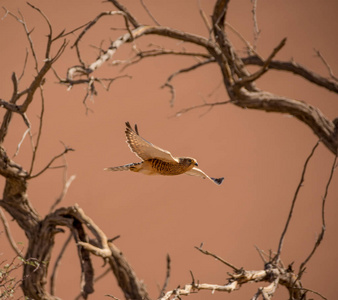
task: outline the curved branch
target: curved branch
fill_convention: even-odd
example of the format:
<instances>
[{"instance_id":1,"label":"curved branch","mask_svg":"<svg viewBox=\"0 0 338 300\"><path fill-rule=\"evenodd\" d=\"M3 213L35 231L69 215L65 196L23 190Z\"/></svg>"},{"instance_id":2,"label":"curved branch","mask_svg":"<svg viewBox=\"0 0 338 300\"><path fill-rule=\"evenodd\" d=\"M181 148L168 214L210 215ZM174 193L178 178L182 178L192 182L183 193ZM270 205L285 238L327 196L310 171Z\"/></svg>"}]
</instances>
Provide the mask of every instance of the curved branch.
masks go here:
<instances>
[{"instance_id":1,"label":"curved branch","mask_svg":"<svg viewBox=\"0 0 338 300\"><path fill-rule=\"evenodd\" d=\"M262 110L269 112L275 112L286 113L294 116L310 127L313 131L331 152L337 153L338 143L338 130L333 122L328 119L319 109L304 102L286 98L263 91L258 90L255 86L255 80L272 68L276 69L289 71L301 76L308 80L335 92L338 92L338 84L322 77L293 62L291 63L280 62L272 59L274 56L284 44L284 39L279 45L271 54L267 60L263 60L258 56L252 56L241 59L228 38L225 31L226 17L229 0L218 0L215 5L212 17L212 27L215 38L215 42L208 38L185 32L172 28L161 26L144 26L137 22L135 29L121 36L111 43L110 47L95 61L90 64L88 68L74 66L69 69L67 75L67 80L71 81L74 76L79 75L88 75L100 67L114 56L119 47L124 44L146 35L158 35L194 44L200 46L205 49L210 56L209 60L218 62L223 78L223 82L227 90L231 102L240 107ZM261 65L263 68L257 72L251 75L245 67L249 64ZM125 13L131 15L116 1L111 0L115 5ZM173 89L171 85L167 83L173 94Z\"/></svg>"},{"instance_id":2,"label":"curved branch","mask_svg":"<svg viewBox=\"0 0 338 300\"><path fill-rule=\"evenodd\" d=\"M338 147L338 140L336 132L335 124L324 116L320 110L305 102L275 95L264 91L249 91L244 88L239 88L238 90L234 89L233 103L239 107L262 110L268 112L276 112L289 114L295 117L309 126L322 142L332 153L336 154Z\"/></svg>"},{"instance_id":3,"label":"curved branch","mask_svg":"<svg viewBox=\"0 0 338 300\"><path fill-rule=\"evenodd\" d=\"M220 51L216 44L209 40L203 37L167 27L161 26L140 26L135 29L131 31L131 34L128 32L113 41L108 50L103 53L97 60L90 64L86 69L81 66L74 66L68 69L67 74L67 80L71 80L77 75L89 74L96 70L113 57L117 50L124 44L140 37L151 34L164 36L191 43L201 46L214 53L220 54Z\"/></svg>"},{"instance_id":4,"label":"curved branch","mask_svg":"<svg viewBox=\"0 0 338 300\"><path fill-rule=\"evenodd\" d=\"M290 72L296 75L300 76L309 81L317 85L325 88L333 92L338 93L338 83L334 81L321 76L312 71L309 70L305 67L295 62L295 61L288 62L273 60L269 64L269 69L273 69L278 70ZM263 66L264 62L257 56L248 56L250 57L241 58L245 65L252 65Z\"/></svg>"}]
</instances>

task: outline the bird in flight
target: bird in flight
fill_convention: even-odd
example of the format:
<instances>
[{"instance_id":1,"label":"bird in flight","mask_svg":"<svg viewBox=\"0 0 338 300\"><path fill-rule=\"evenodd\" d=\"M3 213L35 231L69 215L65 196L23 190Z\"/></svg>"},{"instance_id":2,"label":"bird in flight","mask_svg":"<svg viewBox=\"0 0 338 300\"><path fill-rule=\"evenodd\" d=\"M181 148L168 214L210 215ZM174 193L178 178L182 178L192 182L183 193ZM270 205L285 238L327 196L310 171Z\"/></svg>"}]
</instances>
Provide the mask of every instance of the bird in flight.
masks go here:
<instances>
[{"instance_id":1,"label":"bird in flight","mask_svg":"<svg viewBox=\"0 0 338 300\"><path fill-rule=\"evenodd\" d=\"M131 151L135 153L142 161L141 162L128 164L121 166L105 168L104 170L111 171L121 171L128 170L141 173L147 175L176 175L185 174L199 177L213 181L215 184L219 185L223 182L224 178L216 178L210 177L197 167L198 165L196 159L188 157L173 157L171 153L156 146L142 138L139 134L137 124L133 130L129 122L126 122L126 128L125 132L128 146L130 147Z\"/></svg>"}]
</instances>

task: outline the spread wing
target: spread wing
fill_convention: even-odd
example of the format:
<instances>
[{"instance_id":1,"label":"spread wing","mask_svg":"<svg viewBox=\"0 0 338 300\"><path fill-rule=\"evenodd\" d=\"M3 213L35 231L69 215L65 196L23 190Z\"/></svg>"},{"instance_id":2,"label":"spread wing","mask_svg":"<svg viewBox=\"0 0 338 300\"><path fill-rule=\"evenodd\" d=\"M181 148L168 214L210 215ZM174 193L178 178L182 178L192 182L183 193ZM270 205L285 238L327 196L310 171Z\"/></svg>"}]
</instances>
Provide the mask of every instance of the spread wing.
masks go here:
<instances>
[{"instance_id":1,"label":"spread wing","mask_svg":"<svg viewBox=\"0 0 338 300\"><path fill-rule=\"evenodd\" d=\"M212 181L218 185L219 185L223 182L224 178L225 177L220 178L216 178L210 177L197 167L193 167L192 169L184 173L185 174L193 176L197 176L202 178L204 179L208 179Z\"/></svg>"},{"instance_id":2,"label":"spread wing","mask_svg":"<svg viewBox=\"0 0 338 300\"><path fill-rule=\"evenodd\" d=\"M153 159L155 158L163 160L170 162L178 162L178 159L173 157L170 152L162 149L158 147L147 141L140 136L138 132L137 126L135 124L135 131L131 126L129 122L126 122L126 128L125 132L127 140L128 145L133 153L134 152L137 156L143 160Z\"/></svg>"}]
</instances>

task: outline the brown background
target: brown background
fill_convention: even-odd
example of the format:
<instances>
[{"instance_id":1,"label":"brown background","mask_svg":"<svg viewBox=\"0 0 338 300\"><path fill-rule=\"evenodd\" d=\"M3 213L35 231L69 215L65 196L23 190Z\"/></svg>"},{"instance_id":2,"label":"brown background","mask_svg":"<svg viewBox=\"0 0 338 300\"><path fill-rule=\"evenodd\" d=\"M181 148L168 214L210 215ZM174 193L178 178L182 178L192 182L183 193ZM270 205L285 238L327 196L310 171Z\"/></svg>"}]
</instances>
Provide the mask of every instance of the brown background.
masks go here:
<instances>
[{"instance_id":1,"label":"brown background","mask_svg":"<svg viewBox=\"0 0 338 300\"><path fill-rule=\"evenodd\" d=\"M111 237L122 235L116 244L129 260L139 277L144 280L153 298L157 297L165 275L165 257L168 252L172 259L172 272L169 285L170 290L191 281L189 269L200 282L222 284L226 282L228 268L211 258L203 255L193 248L204 242L204 248L217 254L237 266L250 270L262 269L263 265L253 245L267 251L276 249L305 160L318 138L303 124L289 116L241 109L230 105L216 107L210 111L196 110L177 118L173 117L180 109L203 103L227 100L218 66L212 65L178 77L173 81L176 89L176 100L173 108L169 107L170 90L160 88L171 73L195 63L194 59L168 56L148 59L120 73L119 68L107 65L96 73L105 78L128 73L132 78L118 79L107 93L97 85L99 95L87 105L94 111L86 116L83 101L86 87L76 87L69 91L50 74L45 85L45 115L42 139L35 171L39 171L55 155L64 150L61 141L77 150L67 156L68 176L75 174L76 178L61 205L66 206L78 203L91 218ZM313 48L320 50L333 69L337 70L337 1L275 1L258 1L257 16L261 33L257 49L265 58L283 37L288 37L287 43L277 59L294 60L325 76L328 70L315 55ZM321 228L320 207L334 156L321 144L311 162L284 245L282 257L285 264L293 263L296 270L310 251ZM139 124L140 134L155 144L169 150L175 155L191 156L197 158L200 168L212 176L226 178L222 186L217 186L208 181L183 175L175 177L150 177L129 173L106 173L102 168L138 161L124 142L124 121ZM304 287L317 291L332 300L338 291L334 275L338 267L337 236L337 176L335 176L327 199L326 214L327 230L324 241L309 264L303 280ZM331 119L337 117L338 105L336 95L292 75L271 71L257 82L258 86L271 92L306 101L318 107ZM0 67L1 97L8 100L12 92L11 72L21 73L27 44L21 25L8 15L0 21ZM112 5L98 1L37 1L31 2L44 11L53 25L55 34L64 28L70 30L94 18L99 12L113 9ZM144 1L161 24L203 35L207 32L198 11L197 1L149 1ZM29 183L29 197L41 215L46 214L62 189L62 170L51 170ZM73 299L79 292L79 265L76 255L76 247L72 241L65 255L58 273L57 295L64 299ZM1 4L14 13L19 9L24 16L30 29L34 27L32 35L41 66L44 53L47 29L40 16L22 1L2 0ZM124 23L120 17L105 17L81 43L86 62L93 62L98 52L89 45L99 46L101 41L117 38L122 31L112 31L111 27L122 27ZM250 1L231 1L227 21L251 42L253 37L252 6ZM252 296L261 284L250 284L231 294L203 292L189 297L193 299L243 299ZM13 155L25 129L22 120L16 115L5 145L9 154ZM89 299L104 299L106 294L122 297L112 276L108 275L96 285L96 293ZM169 48L197 49L176 41L168 41L163 38L147 37L135 43L144 50L151 43ZM60 76L64 76L68 67L77 63L75 53L68 48L66 53L55 66ZM152 23L138 1L122 1L141 23ZM30 142L26 139L16 160L28 169L31 157ZM35 135L37 131L40 101L37 96L28 113ZM10 260L14 255L3 234L0 234L0 260ZM30 60L21 84L22 90L34 75L32 60ZM27 243L21 231L11 222L14 238L26 248ZM129 46L122 46L115 59L125 59L133 54ZM201 4L207 15L211 14L213 1L204 0ZM233 33L229 33L238 50L245 48ZM284 288L278 288L276 299L288 298ZM94 258L97 274L101 274L102 259ZM60 248L67 234L58 234L56 249ZM0 188L5 184L1 178Z\"/></svg>"}]
</instances>

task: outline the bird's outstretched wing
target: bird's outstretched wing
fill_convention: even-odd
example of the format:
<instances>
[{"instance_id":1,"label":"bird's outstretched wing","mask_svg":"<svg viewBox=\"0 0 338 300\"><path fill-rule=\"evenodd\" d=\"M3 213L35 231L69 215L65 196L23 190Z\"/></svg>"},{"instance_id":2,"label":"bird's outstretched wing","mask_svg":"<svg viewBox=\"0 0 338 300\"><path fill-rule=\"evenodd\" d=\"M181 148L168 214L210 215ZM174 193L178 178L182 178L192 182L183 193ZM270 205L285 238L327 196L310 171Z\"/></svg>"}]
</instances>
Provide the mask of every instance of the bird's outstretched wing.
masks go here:
<instances>
[{"instance_id":1,"label":"bird's outstretched wing","mask_svg":"<svg viewBox=\"0 0 338 300\"><path fill-rule=\"evenodd\" d=\"M162 149L145 140L139 135L137 126L135 124L135 131L131 126L129 122L126 122L126 128L125 132L127 140L128 145L132 151L140 158L144 160L153 159L155 158L170 162L178 162L178 159L172 156L170 152Z\"/></svg>"},{"instance_id":2,"label":"bird's outstretched wing","mask_svg":"<svg viewBox=\"0 0 338 300\"><path fill-rule=\"evenodd\" d=\"M193 167L192 169L184 173L185 174L195 176L202 177L204 179L208 179L212 181L216 184L219 185L223 182L224 178L225 177L217 178L210 177L197 167Z\"/></svg>"}]
</instances>

